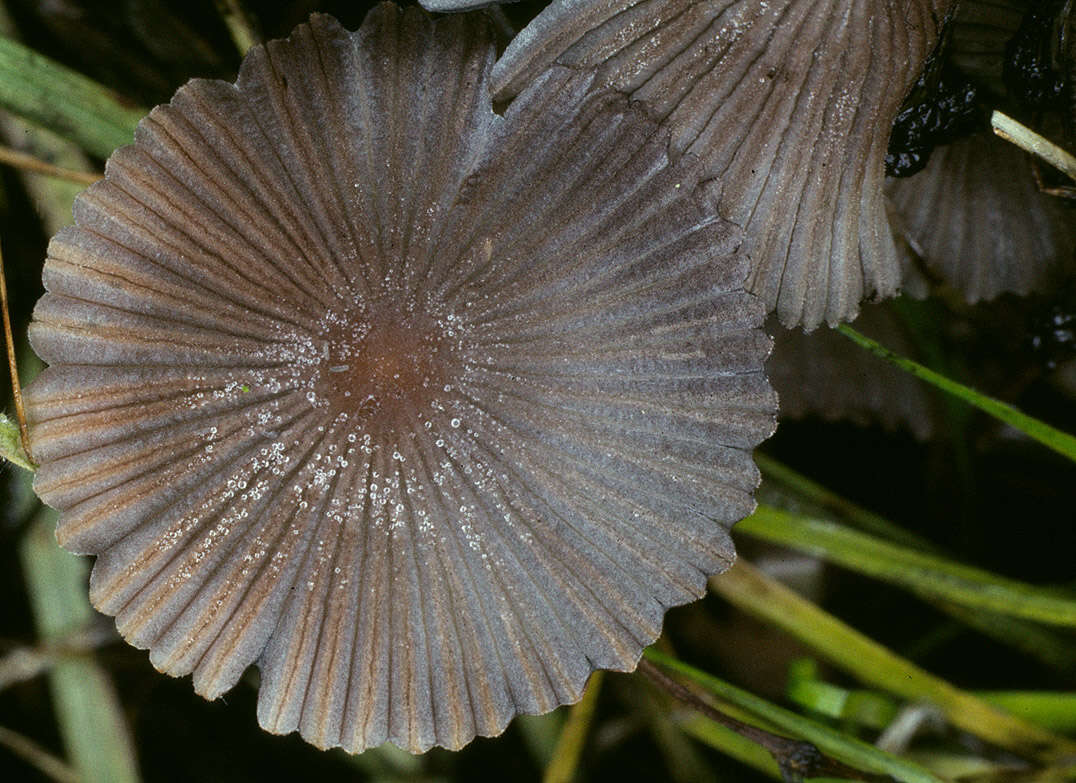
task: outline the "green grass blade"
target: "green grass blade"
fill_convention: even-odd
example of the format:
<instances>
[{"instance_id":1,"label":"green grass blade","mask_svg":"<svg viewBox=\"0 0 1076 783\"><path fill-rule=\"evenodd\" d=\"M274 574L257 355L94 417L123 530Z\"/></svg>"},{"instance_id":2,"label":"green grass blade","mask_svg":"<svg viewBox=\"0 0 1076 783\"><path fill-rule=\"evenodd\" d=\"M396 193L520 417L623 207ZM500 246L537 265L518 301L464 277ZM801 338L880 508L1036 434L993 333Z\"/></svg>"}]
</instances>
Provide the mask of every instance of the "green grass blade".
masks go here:
<instances>
[{"instance_id":1,"label":"green grass blade","mask_svg":"<svg viewBox=\"0 0 1076 783\"><path fill-rule=\"evenodd\" d=\"M1076 733L1076 693L1070 692L1000 691L986 691L978 694L981 698L1014 714L1056 731L1068 734Z\"/></svg>"},{"instance_id":2,"label":"green grass blade","mask_svg":"<svg viewBox=\"0 0 1076 783\"><path fill-rule=\"evenodd\" d=\"M116 94L92 80L39 54L9 38L0 36L0 107L39 126L46 128L76 143L88 152L100 157L108 157L117 147L131 143L136 124L147 112L141 108L127 106Z\"/></svg>"},{"instance_id":3,"label":"green grass blade","mask_svg":"<svg viewBox=\"0 0 1076 783\"><path fill-rule=\"evenodd\" d=\"M638 713L643 716L655 745L662 758L669 783L721 783L721 779L691 737L677 721L676 717L680 714L679 703L664 693L659 691L650 682L635 678L632 682L634 686L629 702Z\"/></svg>"},{"instance_id":4,"label":"green grass blade","mask_svg":"<svg viewBox=\"0 0 1076 783\"><path fill-rule=\"evenodd\" d=\"M252 47L259 43L260 38L251 20L239 0L214 0L219 16L227 29L240 55L245 56Z\"/></svg>"},{"instance_id":5,"label":"green grass blade","mask_svg":"<svg viewBox=\"0 0 1076 783\"><path fill-rule=\"evenodd\" d=\"M862 347L913 375L983 411L993 417L1015 428L1071 460L1076 461L1076 436L1060 430L1024 413L1013 406L988 396L951 379L912 360L894 353L877 342L844 324L835 329Z\"/></svg>"},{"instance_id":6,"label":"green grass blade","mask_svg":"<svg viewBox=\"0 0 1076 783\"><path fill-rule=\"evenodd\" d=\"M22 447L18 424L5 414L0 413L0 456L12 463L31 472L37 467L28 459Z\"/></svg>"},{"instance_id":7,"label":"green grass blade","mask_svg":"<svg viewBox=\"0 0 1076 783\"><path fill-rule=\"evenodd\" d=\"M927 769L880 750L849 735L778 706L656 650L648 649L644 654L653 662L687 677L704 687L719 698L736 705L772 723L784 732L811 742L822 752L858 769L889 775L905 783L944 783Z\"/></svg>"},{"instance_id":8,"label":"green grass blade","mask_svg":"<svg viewBox=\"0 0 1076 783\"><path fill-rule=\"evenodd\" d=\"M768 577L741 559L730 571L709 581L711 589L738 607L783 629L835 665L869 684L913 702L924 702L936 705L953 726L1027 758L1049 761L1076 754L1076 743L1002 711L924 670L862 634L781 584Z\"/></svg>"},{"instance_id":9,"label":"green grass blade","mask_svg":"<svg viewBox=\"0 0 1076 783\"><path fill-rule=\"evenodd\" d=\"M1073 639L1063 628L1046 627L1033 621L1023 620L1011 616L971 608L947 601L936 601L935 606L962 624L1002 643L1040 662L1062 674L1070 681L1076 678L1076 657L1073 653Z\"/></svg>"},{"instance_id":10,"label":"green grass blade","mask_svg":"<svg viewBox=\"0 0 1076 783\"><path fill-rule=\"evenodd\" d=\"M888 542L830 521L818 519L767 506L760 505L754 514L736 525L735 531L796 549L878 579L909 588L924 596L951 601L964 606L1046 623L1076 628L1076 598L1071 597L1006 578L932 554Z\"/></svg>"},{"instance_id":11,"label":"green grass blade","mask_svg":"<svg viewBox=\"0 0 1076 783\"><path fill-rule=\"evenodd\" d=\"M695 715L680 720L677 724L682 731L703 743L779 781L783 780L777 765L769 754L759 746L742 737L731 730L701 715ZM842 783L847 779L827 778L809 778L810 783Z\"/></svg>"},{"instance_id":12,"label":"green grass blade","mask_svg":"<svg viewBox=\"0 0 1076 783\"><path fill-rule=\"evenodd\" d=\"M550 763L558 740L562 732L565 719L564 710L555 710L544 715L521 715L514 719L512 723L513 728L518 732L523 742L536 766L543 769Z\"/></svg>"},{"instance_id":13,"label":"green grass blade","mask_svg":"<svg viewBox=\"0 0 1076 783\"><path fill-rule=\"evenodd\" d=\"M779 781L781 777L779 769L773 758L765 749L727 728L699 714L692 714L676 720L676 724L682 731L718 751Z\"/></svg>"},{"instance_id":14,"label":"green grass blade","mask_svg":"<svg viewBox=\"0 0 1076 783\"><path fill-rule=\"evenodd\" d=\"M880 731L889 726L899 713L900 705L895 699L876 691L866 690L851 690L819 679L817 661L808 658L795 661L790 665L786 696L790 701L801 706L815 714Z\"/></svg>"},{"instance_id":15,"label":"green grass blade","mask_svg":"<svg viewBox=\"0 0 1076 783\"><path fill-rule=\"evenodd\" d=\"M877 514L861 507L764 454L756 452L754 457L765 477L758 495L760 500L793 512L825 516L832 515L851 526L913 549L941 554L932 543L910 532ZM1076 676L1076 657L1072 652L1072 641L1051 628L1006 614L973 609L954 602L934 599L935 606L963 624L1022 652L1069 676Z\"/></svg>"},{"instance_id":16,"label":"green grass blade","mask_svg":"<svg viewBox=\"0 0 1076 783\"><path fill-rule=\"evenodd\" d=\"M86 171L90 165L84 152L76 145L71 142L22 120L6 114L0 120L0 132L8 144L39 159L73 170ZM76 197L85 189L86 185L18 169L18 174L40 220L45 234L49 237L73 222L72 205Z\"/></svg>"},{"instance_id":17,"label":"green grass blade","mask_svg":"<svg viewBox=\"0 0 1076 783\"><path fill-rule=\"evenodd\" d=\"M71 763L84 783L132 783L139 778L134 750L118 699L107 672L89 654L82 656L72 656L56 662L48 676L61 734ZM57 546L54 534L57 514L49 510L38 515L20 542L19 552L38 633L45 642L55 640L82 628L93 619L93 612L86 598L86 561L63 551Z\"/></svg>"},{"instance_id":18,"label":"green grass blade","mask_svg":"<svg viewBox=\"0 0 1076 783\"><path fill-rule=\"evenodd\" d=\"M790 666L786 695L790 701L816 714L877 730L884 729L897 715L901 705L898 700L877 691L848 689L819 678L817 662L812 659L801 659ZM975 691L977 697L1006 711L1055 732L1064 733L1076 733L1076 693L1052 691Z\"/></svg>"},{"instance_id":19,"label":"green grass blade","mask_svg":"<svg viewBox=\"0 0 1076 783\"><path fill-rule=\"evenodd\" d=\"M597 670L591 676L582 697L579 702L573 705L553 753L552 760L546 768L543 778L543 783L570 783L574 778L588 733L590 729L600 693L604 674L601 670Z\"/></svg>"}]
</instances>

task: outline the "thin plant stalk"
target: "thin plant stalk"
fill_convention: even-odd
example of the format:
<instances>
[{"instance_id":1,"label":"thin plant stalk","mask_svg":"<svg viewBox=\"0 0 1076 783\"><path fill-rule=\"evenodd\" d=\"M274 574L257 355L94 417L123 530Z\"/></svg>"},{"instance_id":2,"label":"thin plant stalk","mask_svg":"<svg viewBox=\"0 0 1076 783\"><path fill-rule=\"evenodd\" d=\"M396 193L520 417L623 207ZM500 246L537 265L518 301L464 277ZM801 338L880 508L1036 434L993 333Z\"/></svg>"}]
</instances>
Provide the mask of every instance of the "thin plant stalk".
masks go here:
<instances>
[{"instance_id":1,"label":"thin plant stalk","mask_svg":"<svg viewBox=\"0 0 1076 783\"><path fill-rule=\"evenodd\" d=\"M12 328L10 321L6 282L2 252L0 250L0 302L9 369L11 378L13 396L22 447L28 462L34 462L30 445L30 441L18 372Z\"/></svg>"},{"instance_id":2,"label":"thin plant stalk","mask_svg":"<svg viewBox=\"0 0 1076 783\"><path fill-rule=\"evenodd\" d=\"M992 114L991 125L995 134L1005 140L1038 157L1076 181L1076 157L1031 129L1000 111L995 110Z\"/></svg>"},{"instance_id":3,"label":"thin plant stalk","mask_svg":"<svg viewBox=\"0 0 1076 783\"><path fill-rule=\"evenodd\" d=\"M635 714L642 715L649 730L649 734L663 760L669 783L721 783L721 780L690 736L679 723L677 718L683 711L677 701L653 687L651 683L640 683L634 677L626 701ZM746 744L761 750L746 740ZM777 769L772 765L775 775Z\"/></svg>"},{"instance_id":4,"label":"thin plant stalk","mask_svg":"<svg viewBox=\"0 0 1076 783\"><path fill-rule=\"evenodd\" d=\"M815 659L802 659L791 666L786 695L791 702L798 704L816 714L837 720L848 721L873 729L883 729L897 714L901 706L897 699L875 690L849 689L820 678ZM976 691L975 695L985 701L1055 732L1066 733L1076 732L1076 693L1061 691Z\"/></svg>"},{"instance_id":5,"label":"thin plant stalk","mask_svg":"<svg viewBox=\"0 0 1076 783\"><path fill-rule=\"evenodd\" d=\"M1045 762L1076 755L1076 742L1057 735L1001 710L931 674L854 629L741 559L727 573L709 580L711 589L739 608L784 630L835 665L865 682L914 702L934 704L952 725L1023 757Z\"/></svg>"},{"instance_id":6,"label":"thin plant stalk","mask_svg":"<svg viewBox=\"0 0 1076 783\"><path fill-rule=\"evenodd\" d=\"M4 163L21 170L52 177L83 185L90 185L102 178L101 174L73 170L54 165L26 153L4 146L0 145L0 163Z\"/></svg>"},{"instance_id":7,"label":"thin plant stalk","mask_svg":"<svg viewBox=\"0 0 1076 783\"><path fill-rule=\"evenodd\" d=\"M58 725L70 763L84 783L137 783L139 776L134 744L120 703L108 673L90 653L58 659L47 673ZM56 512L46 510L37 515L20 540L19 553L38 634L44 643L64 638L93 622L94 613L87 599L85 587L87 562L59 549L55 540Z\"/></svg>"},{"instance_id":8,"label":"thin plant stalk","mask_svg":"<svg viewBox=\"0 0 1076 783\"><path fill-rule=\"evenodd\" d=\"M755 451L754 459L765 479L776 482L814 504L839 515L859 528L896 542L921 549L931 549L931 543L875 513L865 509L760 451Z\"/></svg>"},{"instance_id":9,"label":"thin plant stalk","mask_svg":"<svg viewBox=\"0 0 1076 783\"><path fill-rule=\"evenodd\" d=\"M932 543L875 513L863 508L768 456L756 450L755 459L765 479L760 491L760 498L772 497L779 506L789 498L794 498L797 509L805 504L810 508L835 514L855 528L872 533L884 540L903 545L920 552L929 552L945 557ZM1020 619L1007 609L1000 612L984 611L979 605L974 608L930 595L929 598L935 607L957 619L961 624L971 627L1067 675L1076 675L1076 659L1072 654L1072 642L1063 635L1032 620ZM994 590L994 581L981 586L987 592ZM746 531L743 524L737 530ZM953 398L953 405L961 404Z\"/></svg>"},{"instance_id":10,"label":"thin plant stalk","mask_svg":"<svg viewBox=\"0 0 1076 783\"><path fill-rule=\"evenodd\" d=\"M544 773L543 783L571 783L575 776L586 740L592 724L602 685L604 674L600 669L591 675L581 700L572 707L553 752L551 760Z\"/></svg>"},{"instance_id":11,"label":"thin plant stalk","mask_svg":"<svg viewBox=\"0 0 1076 783\"><path fill-rule=\"evenodd\" d=\"M906 587L926 597L954 602L964 606L1029 620L1076 628L1076 596L1037 587L956 562L942 556L892 543L831 521L798 514L766 505L759 505L755 512L737 525L735 531L781 545L787 546L881 580Z\"/></svg>"},{"instance_id":12,"label":"thin plant stalk","mask_svg":"<svg viewBox=\"0 0 1076 783\"><path fill-rule=\"evenodd\" d=\"M1013 406L984 394L932 370L912 360L897 354L846 325L839 325L836 330L862 347L909 373L985 412L996 419L1015 428L1071 460L1076 462L1076 436L1053 427L1021 411Z\"/></svg>"},{"instance_id":13,"label":"thin plant stalk","mask_svg":"<svg viewBox=\"0 0 1076 783\"><path fill-rule=\"evenodd\" d=\"M0 745L33 766L50 779L58 783L81 783L81 778L78 771L50 753L31 739L6 727L0 726Z\"/></svg>"},{"instance_id":14,"label":"thin plant stalk","mask_svg":"<svg viewBox=\"0 0 1076 783\"><path fill-rule=\"evenodd\" d=\"M715 695L775 725L782 731L803 738L795 741L763 731L763 741L770 744L762 744L773 755L786 780L823 777L837 777L858 780L883 780L896 779L911 783L940 783L939 779L924 768L877 749L838 730L782 708L652 648L644 652L645 659L663 668L685 676ZM736 724L727 722L727 716L715 717L712 710L700 712L740 734L745 734ZM797 752L805 753L801 758L794 757ZM754 742L760 742L755 736L748 736ZM772 740L783 740L783 745ZM832 757L821 756L820 751Z\"/></svg>"},{"instance_id":15,"label":"thin plant stalk","mask_svg":"<svg viewBox=\"0 0 1076 783\"><path fill-rule=\"evenodd\" d=\"M734 731L697 713L690 713L674 719L677 727L686 734L707 745L715 750L759 771L776 780L781 780L781 773L773 757L762 748Z\"/></svg>"},{"instance_id":16,"label":"thin plant stalk","mask_svg":"<svg viewBox=\"0 0 1076 783\"><path fill-rule=\"evenodd\" d=\"M240 55L245 56L251 47L261 42L261 38L247 12L239 0L214 0L218 13L225 25Z\"/></svg>"}]
</instances>

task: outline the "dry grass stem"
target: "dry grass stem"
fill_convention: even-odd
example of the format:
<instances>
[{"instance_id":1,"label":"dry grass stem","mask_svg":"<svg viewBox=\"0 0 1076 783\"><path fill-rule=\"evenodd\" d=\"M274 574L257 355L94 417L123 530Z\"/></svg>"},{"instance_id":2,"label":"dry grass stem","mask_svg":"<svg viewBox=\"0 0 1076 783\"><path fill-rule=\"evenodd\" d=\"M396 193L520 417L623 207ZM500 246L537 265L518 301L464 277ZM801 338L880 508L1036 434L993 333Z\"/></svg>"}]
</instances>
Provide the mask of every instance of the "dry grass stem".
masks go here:
<instances>
[{"instance_id":1,"label":"dry grass stem","mask_svg":"<svg viewBox=\"0 0 1076 783\"><path fill-rule=\"evenodd\" d=\"M0 146L0 163L4 163L21 170L40 174L57 178L84 185L89 185L101 179L102 175L94 172L83 172L60 167L6 146Z\"/></svg>"}]
</instances>

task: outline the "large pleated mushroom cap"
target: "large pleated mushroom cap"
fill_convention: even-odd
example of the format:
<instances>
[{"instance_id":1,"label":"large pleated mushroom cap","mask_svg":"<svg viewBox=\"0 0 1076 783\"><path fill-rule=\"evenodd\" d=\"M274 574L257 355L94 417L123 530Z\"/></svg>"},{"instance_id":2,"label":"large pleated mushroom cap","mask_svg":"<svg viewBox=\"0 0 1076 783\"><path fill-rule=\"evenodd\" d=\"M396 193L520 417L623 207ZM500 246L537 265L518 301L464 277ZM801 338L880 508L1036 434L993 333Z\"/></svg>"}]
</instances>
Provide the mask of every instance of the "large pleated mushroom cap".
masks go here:
<instances>
[{"instance_id":1,"label":"large pleated mushroom cap","mask_svg":"<svg viewBox=\"0 0 1076 783\"><path fill-rule=\"evenodd\" d=\"M696 158L702 175L722 179L721 215L744 227L744 251L753 259L747 288L760 296L786 326L814 327L854 319L863 298L892 296L900 286L900 265L888 224L883 189L886 153L893 122L935 43L953 0L554 0L511 43L493 71L495 96L510 99L553 63L581 70L595 69L598 79L642 102L672 130L674 147Z\"/></svg>"},{"instance_id":2,"label":"large pleated mushroom cap","mask_svg":"<svg viewBox=\"0 0 1076 783\"><path fill-rule=\"evenodd\" d=\"M414 752L498 733L519 712L537 713L577 699L594 667L629 670L660 631L664 610L702 595L706 577L727 568L735 555L727 528L751 511L758 477L750 452L774 428L775 398L761 370L771 344L761 330L762 304L741 289L747 270L736 229L717 217L656 126L617 92L589 91L590 78L553 68L520 94L503 117L492 112L487 86L495 48L481 15L430 20L422 11L382 5L352 34L324 15L246 57L236 84L194 80L140 123L135 143L112 156L104 180L77 199L74 225L52 240L30 340L49 366L28 391L38 494L62 512L57 535L65 548L97 555L90 597L163 672L193 675L195 690L211 699L227 691L251 663L260 667L259 721L274 733L298 730L313 744L358 750L389 740Z\"/></svg>"}]
</instances>

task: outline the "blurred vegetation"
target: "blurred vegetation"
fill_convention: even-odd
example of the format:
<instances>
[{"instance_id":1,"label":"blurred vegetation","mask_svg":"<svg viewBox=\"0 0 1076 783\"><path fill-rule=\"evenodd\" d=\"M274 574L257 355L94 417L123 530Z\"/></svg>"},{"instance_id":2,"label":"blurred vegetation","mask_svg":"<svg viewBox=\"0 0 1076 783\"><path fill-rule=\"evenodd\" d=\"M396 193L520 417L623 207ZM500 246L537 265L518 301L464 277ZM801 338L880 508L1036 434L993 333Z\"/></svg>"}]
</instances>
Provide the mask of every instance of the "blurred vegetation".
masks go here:
<instances>
[{"instance_id":1,"label":"blurred vegetation","mask_svg":"<svg viewBox=\"0 0 1076 783\"><path fill-rule=\"evenodd\" d=\"M1076 340L1057 337L1076 305L1071 288L1049 297L1009 298L975 309L947 297L896 305L926 365L896 362L935 387L943 417L933 439L922 442L905 433L818 420L786 421L758 454L764 477L758 512L734 531L743 559L731 572L712 580L710 597L669 613L664 636L647 657L724 713L777 733L807 740L843 764L903 781L1076 781L1076 440ZM464 781L494 775L515 780L590 780L757 781L778 779L777 767L767 753L636 675L595 675L581 704L540 717L521 717L499 738L477 740L457 754L437 749L418 758L388 746L353 757L262 732L255 720L256 671L220 701L204 702L187 683L155 673L145 653L126 646L85 600L88 563L54 546L54 517L33 499L27 470L8 464L0 474L0 591L0 779L21 781L274 780ZM7 144L63 168L98 172L111 149L129 139L138 116L192 76L231 78L251 40L283 36L312 10L327 10L356 28L369 4L349 2L237 2L7 0L0 14L0 133ZM36 370L24 340L49 235L70 219L70 202L82 186L4 167L0 172L0 230L24 377ZM525 3L506 9L506 20L522 25L542 4ZM17 448L8 421L0 422L0 440L10 454ZM879 355L887 351L850 330L845 334Z\"/></svg>"}]
</instances>

